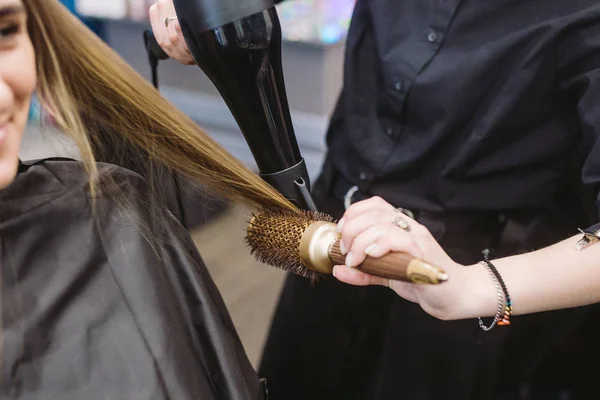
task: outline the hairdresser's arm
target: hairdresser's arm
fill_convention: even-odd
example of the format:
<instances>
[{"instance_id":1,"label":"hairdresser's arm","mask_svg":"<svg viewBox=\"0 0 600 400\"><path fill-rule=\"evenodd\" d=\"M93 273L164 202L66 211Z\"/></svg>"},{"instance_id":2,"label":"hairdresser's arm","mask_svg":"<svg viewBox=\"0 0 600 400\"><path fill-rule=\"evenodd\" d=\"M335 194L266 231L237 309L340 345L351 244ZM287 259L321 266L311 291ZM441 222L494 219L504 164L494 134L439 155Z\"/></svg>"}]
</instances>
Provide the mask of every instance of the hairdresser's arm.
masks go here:
<instances>
[{"instance_id":1,"label":"hairdresser's arm","mask_svg":"<svg viewBox=\"0 0 600 400\"><path fill-rule=\"evenodd\" d=\"M190 53L182 33L180 25L176 19L169 22L168 26L165 26L165 19L169 17L176 17L176 12L172 0L159 0L150 7L149 14L153 32L158 43L170 57L186 65L192 65L196 63Z\"/></svg>"},{"instance_id":2,"label":"hairdresser's arm","mask_svg":"<svg viewBox=\"0 0 600 400\"><path fill-rule=\"evenodd\" d=\"M339 280L356 285L380 285L389 286L399 295L411 301L419 303L426 312L440 319L461 319L494 315L498 302L495 287L486 269L482 265L463 266L456 263L445 253L426 228L407 217L412 228L411 232L406 232L390 223L396 215L392 206L380 199L374 198L354 205L348 209L342 221L341 231L345 248L349 249L350 259L347 264L356 265L363 261L366 252L375 257L379 257L391 251L403 251L422 258L446 270L450 277L449 281L438 286L418 285L387 280L370 276L345 266L336 266L334 273ZM580 251L573 247L580 235L538 251L493 261L504 280L513 301L514 314L523 314L579 306L600 302L600 242Z\"/></svg>"}]
</instances>

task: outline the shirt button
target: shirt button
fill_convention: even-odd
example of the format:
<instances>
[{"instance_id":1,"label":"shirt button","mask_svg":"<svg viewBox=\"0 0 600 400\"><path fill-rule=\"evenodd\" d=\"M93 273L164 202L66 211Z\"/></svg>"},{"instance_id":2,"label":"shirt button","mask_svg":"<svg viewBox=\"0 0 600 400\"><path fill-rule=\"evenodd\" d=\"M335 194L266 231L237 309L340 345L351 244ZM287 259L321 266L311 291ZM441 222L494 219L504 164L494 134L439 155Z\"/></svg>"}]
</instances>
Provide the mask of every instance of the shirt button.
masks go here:
<instances>
[{"instance_id":1,"label":"shirt button","mask_svg":"<svg viewBox=\"0 0 600 400\"><path fill-rule=\"evenodd\" d=\"M387 127L385 130L385 134L390 137L392 137L394 134L394 129L391 127Z\"/></svg>"},{"instance_id":2,"label":"shirt button","mask_svg":"<svg viewBox=\"0 0 600 400\"><path fill-rule=\"evenodd\" d=\"M368 175L365 171L361 171L359 174L359 178L361 181L365 181L368 180Z\"/></svg>"},{"instance_id":3,"label":"shirt button","mask_svg":"<svg viewBox=\"0 0 600 400\"><path fill-rule=\"evenodd\" d=\"M401 92L404 90L404 81L402 80L399 80L395 81L393 86L396 91Z\"/></svg>"},{"instance_id":4,"label":"shirt button","mask_svg":"<svg viewBox=\"0 0 600 400\"><path fill-rule=\"evenodd\" d=\"M431 43L432 43L436 42L438 38L438 34L434 31L430 31L427 37L427 40Z\"/></svg>"}]
</instances>

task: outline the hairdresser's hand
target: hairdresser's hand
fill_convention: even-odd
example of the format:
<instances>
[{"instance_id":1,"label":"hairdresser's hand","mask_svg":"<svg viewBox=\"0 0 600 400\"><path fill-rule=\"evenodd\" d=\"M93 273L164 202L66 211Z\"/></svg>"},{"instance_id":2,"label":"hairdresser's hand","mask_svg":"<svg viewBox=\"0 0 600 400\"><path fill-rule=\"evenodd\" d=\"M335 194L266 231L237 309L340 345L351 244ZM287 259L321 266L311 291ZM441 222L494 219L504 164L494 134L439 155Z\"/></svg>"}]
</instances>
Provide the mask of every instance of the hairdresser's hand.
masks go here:
<instances>
[{"instance_id":1,"label":"hairdresser's hand","mask_svg":"<svg viewBox=\"0 0 600 400\"><path fill-rule=\"evenodd\" d=\"M436 318L445 319L455 319L460 317L457 312L468 305L469 283L468 269L454 262L441 247L426 228L404 214L400 216L410 225L410 232L402 229L393 223L399 212L381 198L377 197L351 205L337 225L342 235L342 250L347 253L346 266L335 266L334 275L341 281L355 285L379 285L388 286L403 298L420 304L425 311ZM439 285L420 285L390 280L367 275L353 268L361 263L367 255L378 258L390 252L407 252L441 268L449 274L449 281Z\"/></svg>"},{"instance_id":2,"label":"hairdresser's hand","mask_svg":"<svg viewBox=\"0 0 600 400\"><path fill-rule=\"evenodd\" d=\"M182 33L180 25L178 20L170 20L167 27L164 20L169 17L176 17L175 9L173 4L173 0L159 0L150 7L149 14L153 32L158 43L167 54L172 58L177 60L186 65L192 65L196 63L190 53Z\"/></svg>"}]
</instances>

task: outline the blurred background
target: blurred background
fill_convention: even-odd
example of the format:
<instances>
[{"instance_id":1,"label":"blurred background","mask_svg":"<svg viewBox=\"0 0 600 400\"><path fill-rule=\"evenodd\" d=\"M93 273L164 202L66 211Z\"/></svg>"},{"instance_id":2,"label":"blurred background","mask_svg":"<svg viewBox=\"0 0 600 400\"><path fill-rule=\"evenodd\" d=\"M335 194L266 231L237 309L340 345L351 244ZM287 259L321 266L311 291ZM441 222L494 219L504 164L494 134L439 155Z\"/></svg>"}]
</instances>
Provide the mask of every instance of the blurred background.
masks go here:
<instances>
[{"instance_id":1,"label":"blurred background","mask_svg":"<svg viewBox=\"0 0 600 400\"><path fill-rule=\"evenodd\" d=\"M328 119L335 105L342 82L343 53L346 34L355 0L289 0L278 6L284 40L282 52L285 81L296 134L312 180L315 180L322 164L325 148L324 140ZM238 205L226 204L216 199L190 194L186 199L186 214L190 214L193 227L192 235L211 273L225 300L249 357L256 367L284 277L284 273L271 267L260 264L252 259L243 243L244 229L252 211ZM225 148L249 166L255 169L254 161L245 141L227 107L212 84L197 67L184 66L170 60L160 63L158 72L161 93L194 120ZM60 0L74 13L147 79L151 80L151 72L143 40L143 30L150 28L147 18L149 6L155 1L145 0ZM31 111L29 124L21 154L23 161L55 156L78 158L75 148L56 128L34 102Z\"/></svg>"}]
</instances>

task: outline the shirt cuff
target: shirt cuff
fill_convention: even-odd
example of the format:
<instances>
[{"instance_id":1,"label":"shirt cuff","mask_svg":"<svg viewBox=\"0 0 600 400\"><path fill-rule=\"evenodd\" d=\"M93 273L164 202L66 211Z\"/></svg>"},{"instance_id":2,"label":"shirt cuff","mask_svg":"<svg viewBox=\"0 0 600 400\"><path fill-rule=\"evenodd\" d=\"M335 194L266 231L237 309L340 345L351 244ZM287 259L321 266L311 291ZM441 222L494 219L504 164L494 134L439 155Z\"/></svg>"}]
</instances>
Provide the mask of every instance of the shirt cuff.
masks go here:
<instances>
[{"instance_id":1,"label":"shirt cuff","mask_svg":"<svg viewBox=\"0 0 600 400\"><path fill-rule=\"evenodd\" d=\"M600 224L596 224L584 230L581 230L584 236L575 244L575 248L581 251L586 248L593 244L596 244L600 239Z\"/></svg>"},{"instance_id":2,"label":"shirt cuff","mask_svg":"<svg viewBox=\"0 0 600 400\"><path fill-rule=\"evenodd\" d=\"M598 223L584 230L585 233L594 234L599 234L600 230L600 223Z\"/></svg>"}]
</instances>

